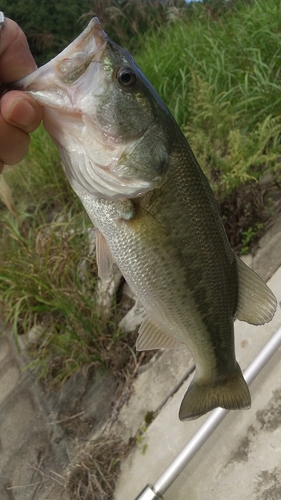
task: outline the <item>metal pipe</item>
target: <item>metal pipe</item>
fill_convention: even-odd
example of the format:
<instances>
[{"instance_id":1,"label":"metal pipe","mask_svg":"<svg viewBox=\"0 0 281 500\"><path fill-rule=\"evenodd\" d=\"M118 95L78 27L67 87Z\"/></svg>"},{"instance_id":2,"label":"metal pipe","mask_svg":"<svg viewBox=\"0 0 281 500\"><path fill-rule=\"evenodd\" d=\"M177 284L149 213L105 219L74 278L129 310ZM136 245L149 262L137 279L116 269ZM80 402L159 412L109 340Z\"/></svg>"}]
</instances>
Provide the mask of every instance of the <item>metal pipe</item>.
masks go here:
<instances>
[{"instance_id":1,"label":"metal pipe","mask_svg":"<svg viewBox=\"0 0 281 500\"><path fill-rule=\"evenodd\" d=\"M159 500L164 498L153 491L153 487L151 485L147 485L137 498L134 500Z\"/></svg>"},{"instance_id":2,"label":"metal pipe","mask_svg":"<svg viewBox=\"0 0 281 500\"><path fill-rule=\"evenodd\" d=\"M202 425L182 450L176 457L165 471L155 483L153 487L154 491L161 494L165 492L178 476L183 469L200 448L207 439L223 419L228 412L226 409L218 408L212 412L209 417Z\"/></svg>"},{"instance_id":3,"label":"metal pipe","mask_svg":"<svg viewBox=\"0 0 281 500\"><path fill-rule=\"evenodd\" d=\"M228 410L217 408L211 414L186 445L155 483L153 486L148 485L143 491L135 500L152 500L162 498L162 494L168 489L187 464L227 414ZM244 372L244 377L248 384L252 382L281 344L281 326L263 348L253 361ZM147 496L148 492L155 496Z\"/></svg>"}]
</instances>

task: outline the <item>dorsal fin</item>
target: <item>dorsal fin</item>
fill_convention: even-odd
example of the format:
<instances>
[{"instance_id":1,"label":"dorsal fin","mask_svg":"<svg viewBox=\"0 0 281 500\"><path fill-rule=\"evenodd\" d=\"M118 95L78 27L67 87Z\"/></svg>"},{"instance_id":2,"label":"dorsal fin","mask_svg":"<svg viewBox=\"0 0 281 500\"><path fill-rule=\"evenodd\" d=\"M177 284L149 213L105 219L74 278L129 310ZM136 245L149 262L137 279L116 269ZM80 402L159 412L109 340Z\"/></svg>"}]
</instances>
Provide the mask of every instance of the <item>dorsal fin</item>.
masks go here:
<instances>
[{"instance_id":1,"label":"dorsal fin","mask_svg":"<svg viewBox=\"0 0 281 500\"><path fill-rule=\"evenodd\" d=\"M111 273L114 262L114 260L104 237L100 231L96 228L96 257L98 269L98 273L99 277L103 280L109 277L110 273Z\"/></svg>"},{"instance_id":2,"label":"dorsal fin","mask_svg":"<svg viewBox=\"0 0 281 500\"><path fill-rule=\"evenodd\" d=\"M136 349L137 351L158 349L162 348L171 349L181 348L183 344L174 339L173 337L168 334L153 320L146 318L140 327L139 331L139 335L136 344Z\"/></svg>"},{"instance_id":3,"label":"dorsal fin","mask_svg":"<svg viewBox=\"0 0 281 500\"><path fill-rule=\"evenodd\" d=\"M251 324L260 325L269 322L273 317L276 310L277 301L273 293L261 278L240 259L236 256L238 269L239 291L236 318L242 321L245 321Z\"/></svg>"}]
</instances>

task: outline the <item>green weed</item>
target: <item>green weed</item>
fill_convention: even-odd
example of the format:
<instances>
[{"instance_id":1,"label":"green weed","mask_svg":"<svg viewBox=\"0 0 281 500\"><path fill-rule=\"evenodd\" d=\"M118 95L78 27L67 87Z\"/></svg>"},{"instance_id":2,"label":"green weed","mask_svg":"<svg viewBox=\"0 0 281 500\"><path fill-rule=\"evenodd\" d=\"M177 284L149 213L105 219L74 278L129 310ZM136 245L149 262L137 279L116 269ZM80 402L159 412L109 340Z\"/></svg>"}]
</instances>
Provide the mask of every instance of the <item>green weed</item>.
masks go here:
<instances>
[{"instance_id":1,"label":"green weed","mask_svg":"<svg viewBox=\"0 0 281 500\"><path fill-rule=\"evenodd\" d=\"M242 243L241 254L244 255L248 253L251 247L251 245L253 241L256 237L259 232L263 229L263 225L262 223L258 223L253 227L248 228L247 231L242 231Z\"/></svg>"},{"instance_id":2,"label":"green weed","mask_svg":"<svg viewBox=\"0 0 281 500\"><path fill-rule=\"evenodd\" d=\"M280 177L279 161L281 150L280 142L281 123L280 118L281 96L280 71L281 47L281 12L279 0L258 0L254 2L232 2L222 9L220 3L210 2L212 10L201 4L192 4L189 18L162 28L146 37L144 47L137 51L136 58L142 70L154 85L184 131L203 169L209 178L216 195L221 199L229 195L233 189L253 179L257 180L266 173L271 172L276 178Z\"/></svg>"},{"instance_id":3,"label":"green weed","mask_svg":"<svg viewBox=\"0 0 281 500\"><path fill-rule=\"evenodd\" d=\"M148 425L144 424L139 428L139 429L137 433L136 434L136 443L140 449L141 450L141 454L144 455L146 453L148 446L148 444L144 442L146 438L146 433Z\"/></svg>"},{"instance_id":4,"label":"green weed","mask_svg":"<svg viewBox=\"0 0 281 500\"><path fill-rule=\"evenodd\" d=\"M6 179L14 196L16 213L3 211L0 223L1 244L0 255L0 299L1 313L12 327L15 338L20 334L27 333L36 326L39 333L29 344L29 353L33 360L30 365L36 369L39 377L51 380L56 383L63 381L82 365L99 365L122 370L123 349L127 353L130 346L124 346L123 338L118 329L119 312L113 304L110 319L105 321L95 302L95 294L97 279L97 268L94 255L89 256L88 227L93 227L80 203L72 191L66 179L55 148L44 131L40 129L35 133L28 156L21 164L7 172ZM115 349L120 353L117 361L111 352Z\"/></svg>"},{"instance_id":5,"label":"green weed","mask_svg":"<svg viewBox=\"0 0 281 500\"><path fill-rule=\"evenodd\" d=\"M239 127L242 111L234 111L230 102L225 97L225 92L218 95L214 92L214 87L203 81L195 73L192 77L190 104L189 112L191 116L190 123L184 129L195 155L205 171L218 198L223 198L242 184L253 180L257 180L266 174L270 172L272 176L277 175L280 170L280 162L281 146L280 142L281 134L281 120L280 116L273 117L269 115L263 121L259 122L247 133Z\"/></svg>"},{"instance_id":6,"label":"green weed","mask_svg":"<svg viewBox=\"0 0 281 500\"><path fill-rule=\"evenodd\" d=\"M29 344L29 353L33 360L29 366L37 369L40 378L49 379L55 383L64 381L82 365L92 366L117 367L116 352L124 349L127 353L130 346L124 346L124 341L118 329L118 312L112 306L112 313L109 320L105 321L95 302L95 293L97 278L96 260L88 256L88 239L86 227L82 222L80 215L73 215L69 212L65 221L39 225L32 225L33 216L29 225L24 217L22 222L10 215L4 217L2 223L3 240L7 242L5 258L1 260L0 271L0 287L2 311L7 320L12 325L14 336L28 332L37 325L39 333Z\"/></svg>"}]
</instances>

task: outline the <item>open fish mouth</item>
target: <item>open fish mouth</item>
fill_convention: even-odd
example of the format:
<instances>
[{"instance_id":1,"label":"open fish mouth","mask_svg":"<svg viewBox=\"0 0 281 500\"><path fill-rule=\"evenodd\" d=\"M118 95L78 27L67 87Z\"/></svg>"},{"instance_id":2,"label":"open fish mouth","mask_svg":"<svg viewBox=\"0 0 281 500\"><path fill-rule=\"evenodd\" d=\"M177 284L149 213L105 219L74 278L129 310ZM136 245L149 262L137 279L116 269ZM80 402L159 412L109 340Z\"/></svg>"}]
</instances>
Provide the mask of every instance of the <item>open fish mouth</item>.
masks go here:
<instances>
[{"instance_id":1,"label":"open fish mouth","mask_svg":"<svg viewBox=\"0 0 281 500\"><path fill-rule=\"evenodd\" d=\"M89 64L99 59L108 41L108 37L102 29L100 22L98 18L93 18L83 32L59 54L49 62L15 84L16 87L30 90L28 91L46 89L46 84L48 84L48 75L53 71L57 77L56 84L60 81L66 84L71 84L78 80L85 72ZM53 79L51 84L54 85Z\"/></svg>"}]
</instances>

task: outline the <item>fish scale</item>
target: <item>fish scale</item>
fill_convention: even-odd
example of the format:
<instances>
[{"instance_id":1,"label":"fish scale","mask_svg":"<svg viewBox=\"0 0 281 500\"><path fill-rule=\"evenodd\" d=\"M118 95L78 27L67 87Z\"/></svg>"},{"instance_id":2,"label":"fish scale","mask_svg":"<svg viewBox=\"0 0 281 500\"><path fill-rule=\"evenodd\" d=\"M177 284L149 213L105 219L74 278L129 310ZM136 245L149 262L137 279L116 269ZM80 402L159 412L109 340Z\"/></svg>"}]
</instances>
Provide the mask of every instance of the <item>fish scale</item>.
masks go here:
<instances>
[{"instance_id":1,"label":"fish scale","mask_svg":"<svg viewBox=\"0 0 281 500\"><path fill-rule=\"evenodd\" d=\"M93 204L93 200L86 196L83 200L86 210L106 239L112 255L116 256L116 263L121 269L132 290L137 293L141 301L152 316L160 316L159 322L177 332L176 339L183 340L180 334L184 327L180 325L181 320L191 330L196 331L203 326L198 315L182 314L187 308L198 307L193 303L191 294L186 283L185 268L180 257L180 253L177 248L172 245L169 235L161 224L148 212L137 206L138 215L134 215L131 220L121 219L120 212L116 211L117 203L106 200L98 200ZM175 300L170 294L171 289L175 291ZM170 266L170 260L173 255L174 266ZM128 248L132 249L129 253Z\"/></svg>"},{"instance_id":2,"label":"fish scale","mask_svg":"<svg viewBox=\"0 0 281 500\"><path fill-rule=\"evenodd\" d=\"M199 183L200 190L177 195L177 187L172 184L174 171L172 166L169 178L166 184L151 195L147 195L148 201L146 205L144 199L142 203L156 219L164 225L171 238L172 244L178 247L181 252L181 256L185 261L185 271L188 277L188 285L192 292L193 297L200 311L202 319L206 326L206 334L213 338L213 344L219 353L217 366L221 365L221 372L227 373L228 366L225 360L229 360L230 367L229 371L233 370L234 356L233 327L233 316L236 310L237 300L237 274L235 258L231 248L225 247L228 251L224 254L220 251L220 260L214 259L214 253L210 251L211 236L214 231L217 239L212 243L221 250L222 243L219 237L225 237L224 230L221 230L221 222L218 214L212 219L211 235L205 233L198 216L189 207L197 206L196 201L189 199L194 197L202 199L206 198L205 193ZM181 181L185 189L192 184L187 182L184 170ZM165 206L160 210L161 199L166 201ZM205 244L205 251L198 253L198 245L201 249ZM222 353L222 347L225 343L225 338L229 340ZM195 331L193 335L202 335L199 331ZM198 167L192 163L190 168ZM184 164L181 158L180 164ZM160 192L165 190L165 194Z\"/></svg>"}]
</instances>

